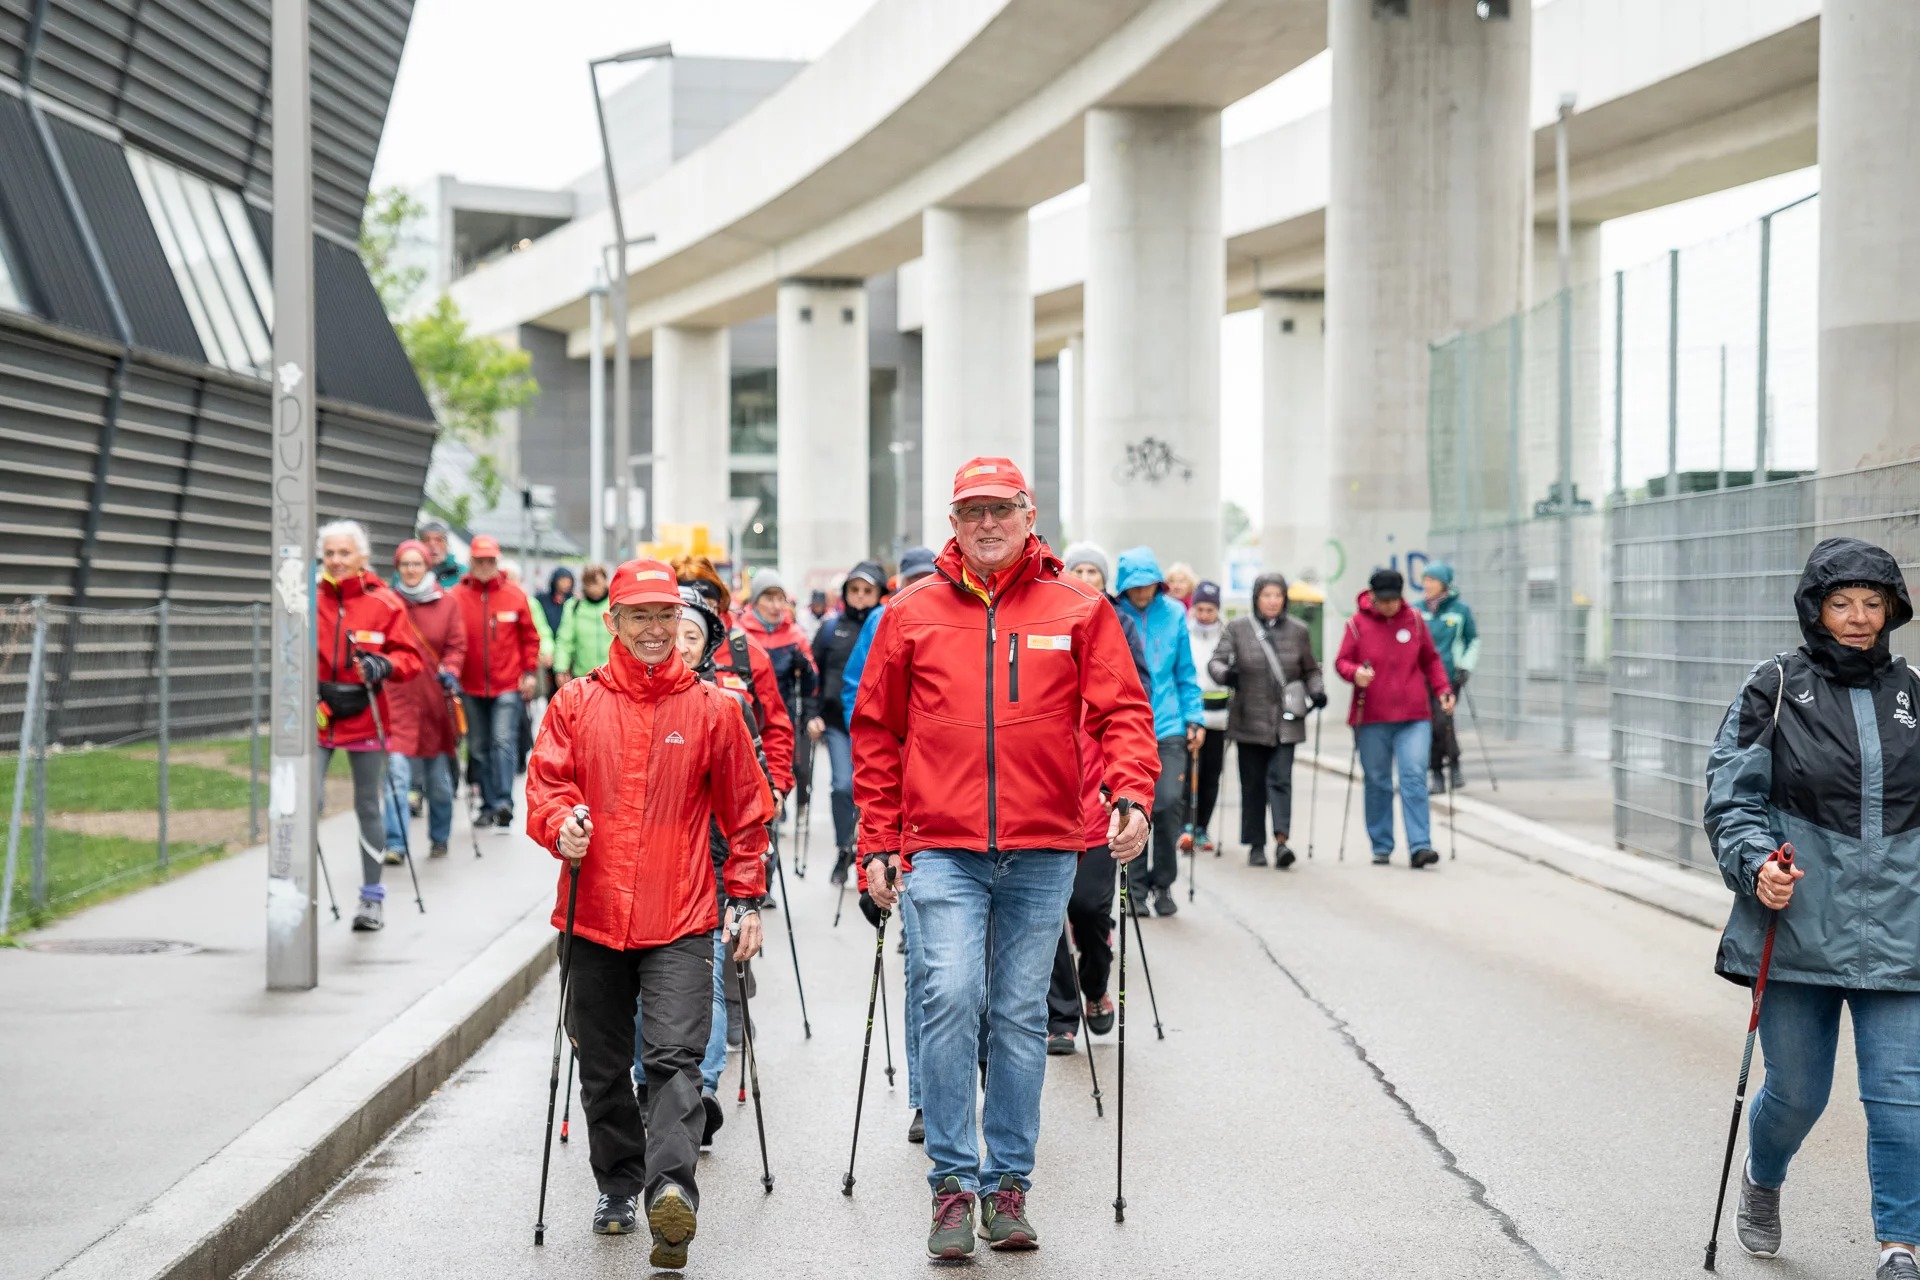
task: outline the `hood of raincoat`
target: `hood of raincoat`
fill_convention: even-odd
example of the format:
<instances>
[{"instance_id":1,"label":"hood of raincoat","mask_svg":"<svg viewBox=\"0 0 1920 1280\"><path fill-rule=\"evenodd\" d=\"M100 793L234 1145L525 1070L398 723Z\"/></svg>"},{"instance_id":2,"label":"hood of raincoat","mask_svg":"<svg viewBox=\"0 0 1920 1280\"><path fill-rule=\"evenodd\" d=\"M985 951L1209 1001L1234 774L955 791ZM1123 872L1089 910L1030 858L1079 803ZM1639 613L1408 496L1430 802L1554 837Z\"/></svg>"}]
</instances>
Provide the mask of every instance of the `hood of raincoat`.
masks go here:
<instances>
[{"instance_id":1,"label":"hood of raincoat","mask_svg":"<svg viewBox=\"0 0 1920 1280\"><path fill-rule=\"evenodd\" d=\"M1148 586L1157 586L1163 596L1168 589L1162 571L1152 550L1144 545L1121 552L1118 559L1117 576L1110 590L1117 596L1133 588Z\"/></svg>"},{"instance_id":2,"label":"hood of raincoat","mask_svg":"<svg viewBox=\"0 0 1920 1280\"><path fill-rule=\"evenodd\" d=\"M1277 626L1279 622L1287 617L1290 605L1287 595L1289 584L1284 575L1278 571L1259 574L1254 581L1249 599L1251 615L1258 621L1270 626ZM1282 592L1283 602L1280 613L1270 620L1260 614L1257 604L1261 591L1268 586L1278 586Z\"/></svg>"},{"instance_id":3,"label":"hood of raincoat","mask_svg":"<svg viewBox=\"0 0 1920 1280\"><path fill-rule=\"evenodd\" d=\"M1802 648L1821 673L1843 685L1861 685L1891 664L1890 634L1913 618L1912 603L1899 565L1886 550L1857 538L1837 537L1824 540L1810 554L1794 597L1797 616L1805 642ZM1886 625L1870 650L1852 649L1836 641L1820 622L1821 607L1826 596L1838 588L1857 583L1871 584L1889 592Z\"/></svg>"}]
</instances>

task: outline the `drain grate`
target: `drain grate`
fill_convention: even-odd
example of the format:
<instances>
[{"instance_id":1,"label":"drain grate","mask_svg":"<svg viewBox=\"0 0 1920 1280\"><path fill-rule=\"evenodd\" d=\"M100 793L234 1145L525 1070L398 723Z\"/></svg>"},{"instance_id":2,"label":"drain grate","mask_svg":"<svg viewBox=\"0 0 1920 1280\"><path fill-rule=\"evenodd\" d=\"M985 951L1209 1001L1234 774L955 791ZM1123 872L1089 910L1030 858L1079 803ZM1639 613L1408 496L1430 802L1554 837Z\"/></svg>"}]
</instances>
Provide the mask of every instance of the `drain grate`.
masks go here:
<instances>
[{"instance_id":1,"label":"drain grate","mask_svg":"<svg viewBox=\"0 0 1920 1280\"><path fill-rule=\"evenodd\" d=\"M198 952L201 948L195 944L173 940L142 938L83 938L39 941L27 944L27 949L42 952L60 954L125 956L146 955L180 955Z\"/></svg>"}]
</instances>

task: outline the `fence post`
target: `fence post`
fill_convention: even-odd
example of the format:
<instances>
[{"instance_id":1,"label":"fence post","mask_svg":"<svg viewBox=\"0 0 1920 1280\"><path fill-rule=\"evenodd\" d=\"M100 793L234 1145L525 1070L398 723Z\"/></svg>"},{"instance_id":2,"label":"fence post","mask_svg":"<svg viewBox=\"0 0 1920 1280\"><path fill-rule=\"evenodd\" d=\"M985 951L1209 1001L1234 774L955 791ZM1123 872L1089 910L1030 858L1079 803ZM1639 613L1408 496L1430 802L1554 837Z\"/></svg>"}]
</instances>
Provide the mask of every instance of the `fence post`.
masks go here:
<instances>
[{"instance_id":1,"label":"fence post","mask_svg":"<svg viewBox=\"0 0 1920 1280\"><path fill-rule=\"evenodd\" d=\"M1511 665L1511 689L1504 719L1504 737L1509 740L1517 739L1524 710L1527 652L1528 584L1526 566L1526 536L1521 471L1522 429L1521 425L1524 349L1522 316L1518 312L1508 319L1508 354L1507 455L1508 467L1508 546L1507 566L1512 580L1507 584L1513 596L1513 661Z\"/></svg>"},{"instance_id":2,"label":"fence post","mask_svg":"<svg viewBox=\"0 0 1920 1280\"><path fill-rule=\"evenodd\" d=\"M16 876L19 831L24 807L26 775L30 760L31 744L43 692L41 687L46 633L46 599L37 596L31 604L34 618L30 657L21 723L4 875L0 879L0 936L9 931ZM44 871L36 868L35 881L44 881Z\"/></svg>"},{"instance_id":3,"label":"fence post","mask_svg":"<svg viewBox=\"0 0 1920 1280\"><path fill-rule=\"evenodd\" d=\"M1614 391L1613 492L1617 503L1624 497L1624 270L1616 270L1614 282L1615 305L1614 370Z\"/></svg>"},{"instance_id":4,"label":"fence post","mask_svg":"<svg viewBox=\"0 0 1920 1280\"><path fill-rule=\"evenodd\" d=\"M251 606L249 755L250 759L249 814L249 842L258 842L260 838L259 808L260 756L260 734L262 683L261 647L263 604L256 600Z\"/></svg>"},{"instance_id":5,"label":"fence post","mask_svg":"<svg viewBox=\"0 0 1920 1280\"><path fill-rule=\"evenodd\" d=\"M163 596L158 603L157 620L156 656L158 671L157 689L158 825L158 864L163 871L169 866L168 831L169 793L170 671L170 601Z\"/></svg>"},{"instance_id":6,"label":"fence post","mask_svg":"<svg viewBox=\"0 0 1920 1280\"><path fill-rule=\"evenodd\" d=\"M1676 248L1669 252L1668 419L1668 458L1666 497L1674 497L1678 491L1679 373L1680 250Z\"/></svg>"},{"instance_id":7,"label":"fence post","mask_svg":"<svg viewBox=\"0 0 1920 1280\"><path fill-rule=\"evenodd\" d=\"M33 845L32 852L36 891L36 905L43 909L47 903L47 772L49 706L52 700L53 672L43 658L41 695L37 701L33 730L34 752Z\"/></svg>"},{"instance_id":8,"label":"fence post","mask_svg":"<svg viewBox=\"0 0 1920 1280\"><path fill-rule=\"evenodd\" d=\"M1760 224L1760 245L1757 354L1757 377L1754 486L1767 482L1766 452L1767 448L1768 418L1771 228L1773 213L1762 216Z\"/></svg>"}]
</instances>

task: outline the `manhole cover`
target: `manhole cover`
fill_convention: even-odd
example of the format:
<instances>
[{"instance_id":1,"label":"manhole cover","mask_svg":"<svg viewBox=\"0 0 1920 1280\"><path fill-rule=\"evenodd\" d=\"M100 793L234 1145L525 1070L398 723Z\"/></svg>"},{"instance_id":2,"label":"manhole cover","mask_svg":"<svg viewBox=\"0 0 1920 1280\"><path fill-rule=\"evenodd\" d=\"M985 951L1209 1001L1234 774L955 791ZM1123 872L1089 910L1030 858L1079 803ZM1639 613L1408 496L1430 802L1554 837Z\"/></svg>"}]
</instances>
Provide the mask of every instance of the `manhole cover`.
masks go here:
<instances>
[{"instance_id":1,"label":"manhole cover","mask_svg":"<svg viewBox=\"0 0 1920 1280\"><path fill-rule=\"evenodd\" d=\"M27 949L49 953L68 954L129 956L136 955L171 955L190 954L201 950L196 944L173 940L142 938L91 938L77 939L46 940L27 944Z\"/></svg>"}]
</instances>

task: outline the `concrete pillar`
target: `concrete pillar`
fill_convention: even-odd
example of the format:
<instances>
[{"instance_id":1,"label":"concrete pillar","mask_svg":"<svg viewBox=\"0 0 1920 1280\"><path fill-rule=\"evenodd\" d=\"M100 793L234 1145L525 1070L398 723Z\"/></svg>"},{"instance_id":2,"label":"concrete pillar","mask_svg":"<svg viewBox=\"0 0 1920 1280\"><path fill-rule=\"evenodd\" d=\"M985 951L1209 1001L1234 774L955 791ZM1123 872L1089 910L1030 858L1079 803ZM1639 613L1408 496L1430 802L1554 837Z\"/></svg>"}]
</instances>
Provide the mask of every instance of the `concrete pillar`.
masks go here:
<instances>
[{"instance_id":1,"label":"concrete pillar","mask_svg":"<svg viewBox=\"0 0 1920 1280\"><path fill-rule=\"evenodd\" d=\"M652 520L656 528L665 523L706 524L713 541L726 542L730 484L729 467L730 341L726 328L662 326L653 333L653 469Z\"/></svg>"},{"instance_id":2,"label":"concrete pillar","mask_svg":"<svg viewBox=\"0 0 1920 1280\"><path fill-rule=\"evenodd\" d=\"M1330 520L1337 576L1329 583L1329 608L1344 617L1375 566L1419 564L1429 528L1428 417L1429 342L1503 318L1528 303L1533 155L1529 111L1531 2L1518 0L1478 17L1475 0L1419 0L1400 6L1368 0L1330 0L1329 39L1332 59L1331 180L1327 220L1327 428L1333 447Z\"/></svg>"},{"instance_id":3,"label":"concrete pillar","mask_svg":"<svg viewBox=\"0 0 1920 1280\"><path fill-rule=\"evenodd\" d=\"M1920 266L1920 227L1913 215L1920 202L1920 109L1920 7L1907 0L1826 0L1821 16L1818 133L1821 186L1819 288L1819 472L1827 473L1920 456Z\"/></svg>"},{"instance_id":4,"label":"concrete pillar","mask_svg":"<svg viewBox=\"0 0 1920 1280\"><path fill-rule=\"evenodd\" d=\"M1085 287L1085 534L1113 551L1145 542L1166 565L1186 560L1204 577L1218 579L1223 569L1219 474L1220 325L1225 306L1219 111L1190 107L1130 107L1093 109L1086 117L1086 174L1089 191L1087 273Z\"/></svg>"},{"instance_id":5,"label":"concrete pillar","mask_svg":"<svg viewBox=\"0 0 1920 1280\"><path fill-rule=\"evenodd\" d=\"M1329 570L1327 542L1329 459L1325 414L1325 297L1320 291L1287 291L1267 294L1261 300L1262 346L1262 504L1259 523L1262 567L1281 571L1292 580L1324 582Z\"/></svg>"},{"instance_id":6,"label":"concrete pillar","mask_svg":"<svg viewBox=\"0 0 1920 1280\"><path fill-rule=\"evenodd\" d=\"M858 280L786 280L779 285L777 307L777 414L779 567L791 594L824 587L869 554L869 368L865 286Z\"/></svg>"},{"instance_id":7,"label":"concrete pillar","mask_svg":"<svg viewBox=\"0 0 1920 1280\"><path fill-rule=\"evenodd\" d=\"M1086 539L1089 472L1087 463L1086 412L1086 355L1084 334L1074 334L1068 342L1071 387L1069 417L1064 429L1068 440L1066 455L1071 474L1071 519L1065 523L1063 542L1069 543Z\"/></svg>"},{"instance_id":8,"label":"concrete pillar","mask_svg":"<svg viewBox=\"0 0 1920 1280\"><path fill-rule=\"evenodd\" d=\"M937 549L951 536L945 499L951 492L953 474L965 459L982 454L1010 457L1031 475L1034 465L1033 305L1028 272L1028 221L1026 208L935 208L923 214L923 434L920 458L923 492L934 500L923 502L924 541Z\"/></svg>"}]
</instances>

